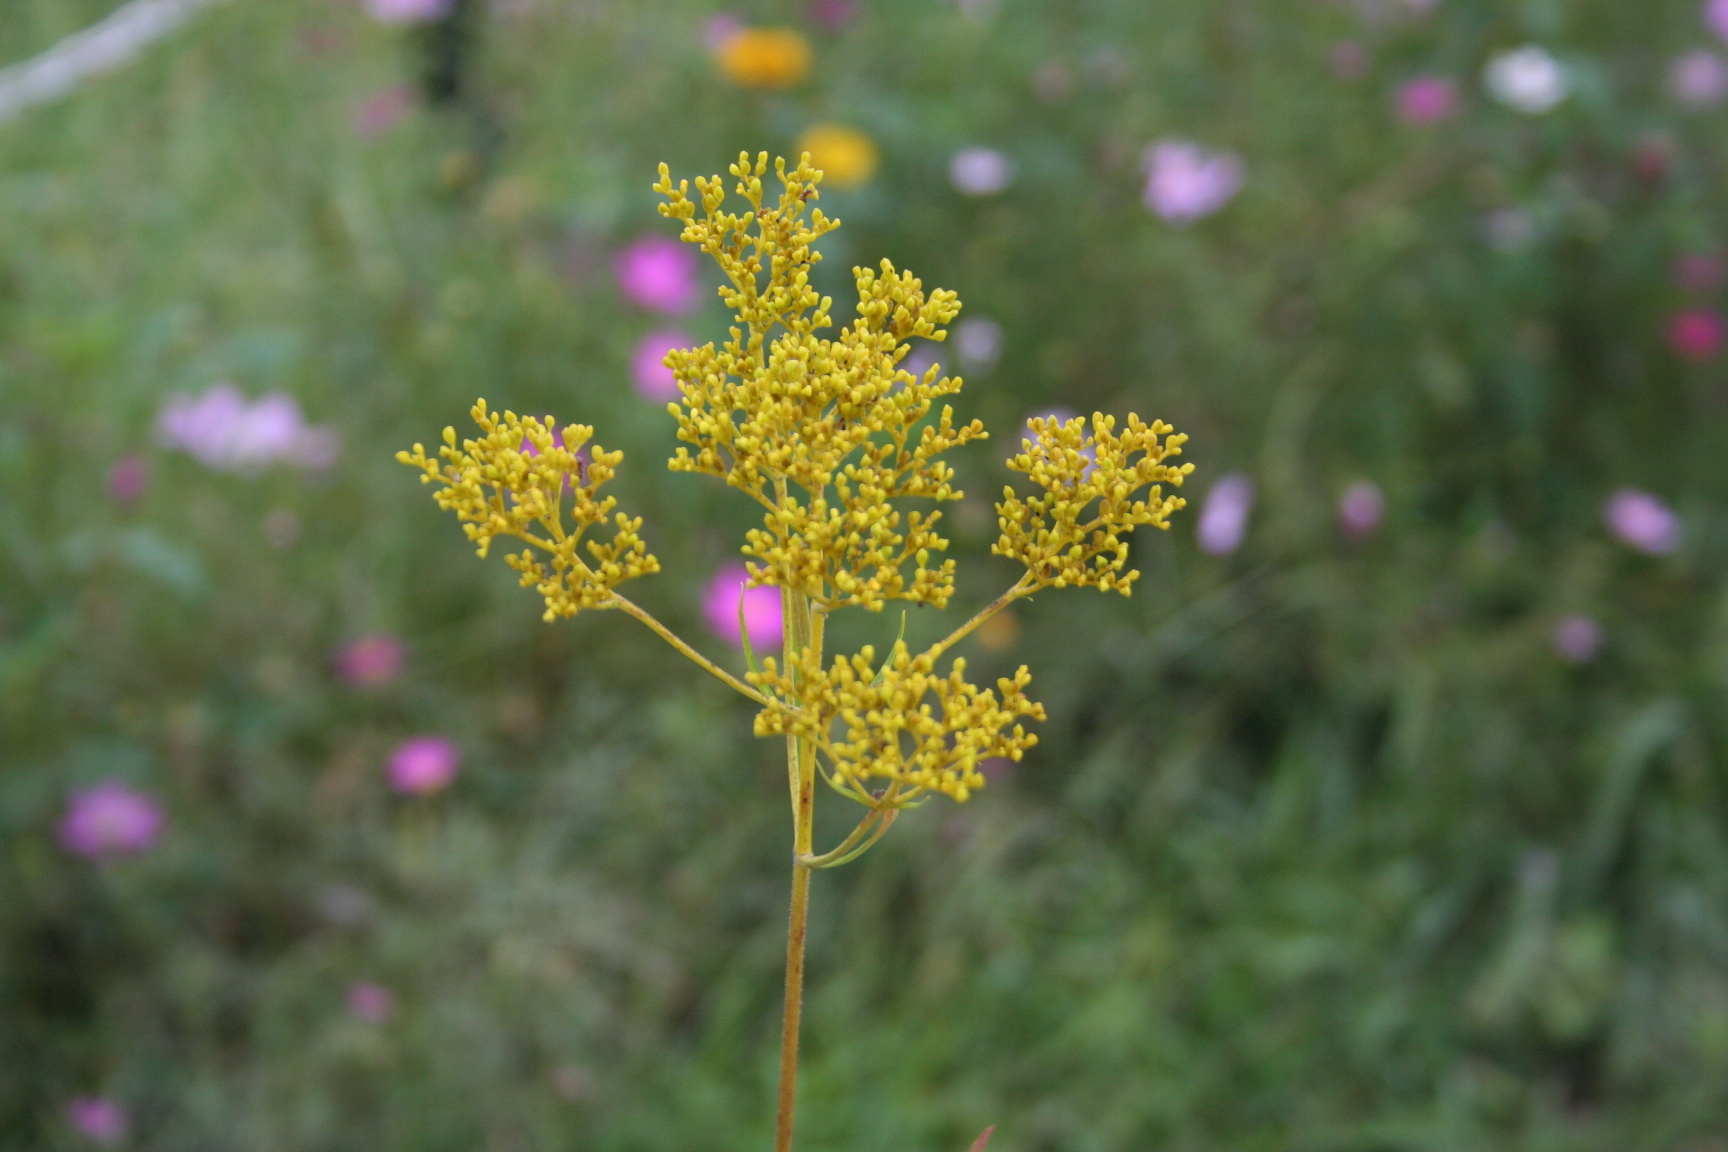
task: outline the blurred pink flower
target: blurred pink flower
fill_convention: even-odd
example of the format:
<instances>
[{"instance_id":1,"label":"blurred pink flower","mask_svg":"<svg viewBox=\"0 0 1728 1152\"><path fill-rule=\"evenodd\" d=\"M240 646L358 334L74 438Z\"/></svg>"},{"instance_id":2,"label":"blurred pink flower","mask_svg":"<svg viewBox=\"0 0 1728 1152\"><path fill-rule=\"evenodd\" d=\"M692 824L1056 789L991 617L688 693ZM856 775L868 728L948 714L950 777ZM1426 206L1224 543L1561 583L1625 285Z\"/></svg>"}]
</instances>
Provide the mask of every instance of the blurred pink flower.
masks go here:
<instances>
[{"instance_id":1,"label":"blurred pink flower","mask_svg":"<svg viewBox=\"0 0 1728 1152\"><path fill-rule=\"evenodd\" d=\"M367 98L353 114L353 129L357 136L367 139L381 135L401 121L413 107L414 99L413 89L406 85L395 85L378 92Z\"/></svg>"},{"instance_id":2,"label":"blurred pink flower","mask_svg":"<svg viewBox=\"0 0 1728 1152\"><path fill-rule=\"evenodd\" d=\"M1360 481L1349 486L1340 498L1338 506L1338 519L1341 532L1346 538L1354 541L1366 538L1377 530L1383 519L1385 507L1385 499L1379 487L1370 481Z\"/></svg>"},{"instance_id":3,"label":"blurred pink flower","mask_svg":"<svg viewBox=\"0 0 1728 1152\"><path fill-rule=\"evenodd\" d=\"M1720 256L1700 253L1683 253L1674 260L1672 271L1674 282L1684 291L1692 293L1705 293L1713 291L1722 285L1725 264Z\"/></svg>"},{"instance_id":4,"label":"blurred pink flower","mask_svg":"<svg viewBox=\"0 0 1728 1152\"><path fill-rule=\"evenodd\" d=\"M251 403L229 383L217 383L197 397L181 395L171 398L157 417L158 438L167 446L187 452L206 466L219 471L256 471L273 462L282 461L313 469L327 468L334 462L338 446L333 429L306 424L296 400L282 392L272 392Z\"/></svg>"},{"instance_id":5,"label":"blurred pink flower","mask_svg":"<svg viewBox=\"0 0 1728 1152\"><path fill-rule=\"evenodd\" d=\"M394 1000L390 991L381 985L373 982L360 981L349 985L346 992L346 999L349 1010L357 1018L368 1023L379 1024L385 1022L393 1012Z\"/></svg>"},{"instance_id":6,"label":"blurred pink flower","mask_svg":"<svg viewBox=\"0 0 1728 1152\"><path fill-rule=\"evenodd\" d=\"M400 672L404 655L404 644L397 637L385 634L376 634L357 638L345 644L338 650L335 660L335 668L341 678L356 686L367 687L380 685L391 680Z\"/></svg>"},{"instance_id":7,"label":"blurred pink flower","mask_svg":"<svg viewBox=\"0 0 1728 1152\"><path fill-rule=\"evenodd\" d=\"M1425 125L1448 118L1457 110L1457 89L1451 80L1434 76L1423 76L1408 80L1397 92L1397 106L1400 119L1408 125Z\"/></svg>"},{"instance_id":8,"label":"blurred pink flower","mask_svg":"<svg viewBox=\"0 0 1728 1152\"><path fill-rule=\"evenodd\" d=\"M841 31L858 16L858 5L855 0L809 0L806 10L807 16L811 22L831 31Z\"/></svg>"},{"instance_id":9,"label":"blurred pink flower","mask_svg":"<svg viewBox=\"0 0 1728 1152\"><path fill-rule=\"evenodd\" d=\"M1217 212L1237 194L1244 179L1243 163L1234 153L1207 149L1191 141L1167 140L1149 148L1142 159L1148 177L1144 197L1149 208L1168 222L1182 226Z\"/></svg>"},{"instance_id":10,"label":"blurred pink flower","mask_svg":"<svg viewBox=\"0 0 1728 1152\"><path fill-rule=\"evenodd\" d=\"M668 352L674 349L689 348L693 343L685 332L672 329L663 329L648 333L638 343L631 359L632 380L636 391L647 399L663 403L680 399L681 393L673 372L663 362Z\"/></svg>"},{"instance_id":11,"label":"blurred pink flower","mask_svg":"<svg viewBox=\"0 0 1728 1152\"><path fill-rule=\"evenodd\" d=\"M1728 39L1728 0L1707 0L1703 7L1702 17L1707 27L1724 39Z\"/></svg>"},{"instance_id":12,"label":"blurred pink flower","mask_svg":"<svg viewBox=\"0 0 1728 1152\"><path fill-rule=\"evenodd\" d=\"M386 769L387 782L395 791L408 795L430 795L446 789L456 776L460 762L460 753L450 740L437 736L422 736L403 742L391 754Z\"/></svg>"},{"instance_id":13,"label":"blurred pink flower","mask_svg":"<svg viewBox=\"0 0 1728 1152\"><path fill-rule=\"evenodd\" d=\"M1345 40L1335 43L1329 55L1329 68L1335 78L1342 80L1353 80L1363 75L1367 66L1367 56L1362 47L1354 41Z\"/></svg>"},{"instance_id":14,"label":"blurred pink flower","mask_svg":"<svg viewBox=\"0 0 1728 1152\"><path fill-rule=\"evenodd\" d=\"M117 781L110 780L87 788L75 789L71 794L67 810L59 826L58 837L63 848L72 853L92 859L141 854L153 846L162 830L165 815L154 799Z\"/></svg>"},{"instance_id":15,"label":"blurred pink flower","mask_svg":"<svg viewBox=\"0 0 1728 1152\"><path fill-rule=\"evenodd\" d=\"M696 252L676 240L661 236L647 236L617 252L614 258L614 270L620 289L632 302L645 309L671 314L688 312L696 303L700 288L697 277L698 263Z\"/></svg>"},{"instance_id":16,"label":"blurred pink flower","mask_svg":"<svg viewBox=\"0 0 1728 1152\"><path fill-rule=\"evenodd\" d=\"M382 22L392 24L404 24L426 22L443 18L450 13L454 6L454 0L366 0L366 8L374 18Z\"/></svg>"},{"instance_id":17,"label":"blurred pink flower","mask_svg":"<svg viewBox=\"0 0 1728 1152\"><path fill-rule=\"evenodd\" d=\"M108 473L107 484L110 497L118 504L131 504L141 497L146 487L148 478L148 468L144 459L136 454L128 454L116 461Z\"/></svg>"},{"instance_id":18,"label":"blurred pink flower","mask_svg":"<svg viewBox=\"0 0 1728 1152\"><path fill-rule=\"evenodd\" d=\"M1580 614L1571 614L1561 618L1556 624L1551 637L1552 644L1556 652L1573 663L1584 663L1593 658L1599 650L1603 639L1601 627L1593 618Z\"/></svg>"},{"instance_id":19,"label":"blurred pink flower","mask_svg":"<svg viewBox=\"0 0 1728 1152\"><path fill-rule=\"evenodd\" d=\"M739 619L739 595L748 575L745 564L730 561L710 579L703 600L704 617L710 629L737 647L742 647ZM781 643L783 632L781 593L778 588L765 586L743 590L743 616L753 649L759 652L776 647Z\"/></svg>"},{"instance_id":20,"label":"blurred pink flower","mask_svg":"<svg viewBox=\"0 0 1728 1152\"><path fill-rule=\"evenodd\" d=\"M1630 547L1649 554L1664 554L1676 550L1680 539L1680 523L1677 517L1659 497L1636 489L1624 488L1613 493L1604 508L1604 520L1611 534Z\"/></svg>"},{"instance_id":21,"label":"blurred pink flower","mask_svg":"<svg viewBox=\"0 0 1728 1152\"><path fill-rule=\"evenodd\" d=\"M1675 59L1670 68L1669 77L1669 89L1672 96L1681 103L1694 107L1707 107L1720 102L1728 93L1728 66L1717 54L1698 48Z\"/></svg>"},{"instance_id":22,"label":"blurred pink flower","mask_svg":"<svg viewBox=\"0 0 1728 1152\"><path fill-rule=\"evenodd\" d=\"M1245 473L1230 473L1220 478L1205 497L1197 527L1197 538L1201 550L1211 555L1224 555L1235 551L1244 540L1255 497L1254 483Z\"/></svg>"},{"instance_id":23,"label":"blurred pink flower","mask_svg":"<svg viewBox=\"0 0 1728 1152\"><path fill-rule=\"evenodd\" d=\"M1705 362L1713 359L1721 352L1725 334L1724 321L1716 311L1708 308L1694 307L1679 311L1671 318L1668 330L1668 337L1671 348L1680 358L1693 362Z\"/></svg>"},{"instance_id":24,"label":"blurred pink flower","mask_svg":"<svg viewBox=\"0 0 1728 1152\"><path fill-rule=\"evenodd\" d=\"M710 18L704 26L704 43L710 52L717 52L735 35L744 30L745 26L741 19L731 12L721 12Z\"/></svg>"},{"instance_id":25,"label":"blurred pink flower","mask_svg":"<svg viewBox=\"0 0 1728 1152\"><path fill-rule=\"evenodd\" d=\"M995 195L1009 187L1015 177L1015 167L1012 160L1001 151L986 147L968 147L955 152L950 159L949 168L950 181L955 189L964 195L978 197Z\"/></svg>"},{"instance_id":26,"label":"blurred pink flower","mask_svg":"<svg viewBox=\"0 0 1728 1152\"><path fill-rule=\"evenodd\" d=\"M124 1110L118 1103L108 1098L85 1096L72 1099L66 1106L66 1119L75 1130L88 1139L99 1144L117 1144L125 1137L128 1126L128 1120Z\"/></svg>"}]
</instances>

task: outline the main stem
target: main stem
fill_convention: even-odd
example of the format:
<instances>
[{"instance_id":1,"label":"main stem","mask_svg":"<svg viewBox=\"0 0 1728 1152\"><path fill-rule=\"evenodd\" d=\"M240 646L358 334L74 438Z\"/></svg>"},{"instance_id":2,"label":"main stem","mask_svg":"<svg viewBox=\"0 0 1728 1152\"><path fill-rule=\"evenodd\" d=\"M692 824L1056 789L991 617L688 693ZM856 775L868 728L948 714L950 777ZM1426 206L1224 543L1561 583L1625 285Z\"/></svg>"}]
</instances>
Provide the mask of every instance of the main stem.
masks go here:
<instances>
[{"instance_id":1,"label":"main stem","mask_svg":"<svg viewBox=\"0 0 1728 1152\"><path fill-rule=\"evenodd\" d=\"M813 851L813 804L816 773L814 744L788 735L788 768L795 828L779 1085L774 1152L790 1152L792 1144L805 955L808 896L811 868L803 862ZM783 590L784 665L790 675L799 675L803 650L810 647L820 661L825 617L812 611L809 598L792 590Z\"/></svg>"}]
</instances>

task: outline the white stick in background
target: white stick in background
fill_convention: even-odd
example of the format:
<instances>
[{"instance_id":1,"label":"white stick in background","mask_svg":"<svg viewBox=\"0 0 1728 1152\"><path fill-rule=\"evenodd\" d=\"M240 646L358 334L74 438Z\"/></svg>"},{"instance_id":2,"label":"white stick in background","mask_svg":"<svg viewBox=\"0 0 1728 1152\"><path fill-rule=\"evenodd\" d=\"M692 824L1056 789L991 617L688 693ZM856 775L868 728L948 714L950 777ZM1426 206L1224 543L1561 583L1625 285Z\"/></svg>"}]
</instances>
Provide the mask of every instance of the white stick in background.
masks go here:
<instances>
[{"instance_id":1,"label":"white stick in background","mask_svg":"<svg viewBox=\"0 0 1728 1152\"><path fill-rule=\"evenodd\" d=\"M99 23L67 37L35 57L0 70L0 124L11 119L30 106L55 99L73 90L84 78L128 64L145 46L165 35L215 0L131 0Z\"/></svg>"}]
</instances>

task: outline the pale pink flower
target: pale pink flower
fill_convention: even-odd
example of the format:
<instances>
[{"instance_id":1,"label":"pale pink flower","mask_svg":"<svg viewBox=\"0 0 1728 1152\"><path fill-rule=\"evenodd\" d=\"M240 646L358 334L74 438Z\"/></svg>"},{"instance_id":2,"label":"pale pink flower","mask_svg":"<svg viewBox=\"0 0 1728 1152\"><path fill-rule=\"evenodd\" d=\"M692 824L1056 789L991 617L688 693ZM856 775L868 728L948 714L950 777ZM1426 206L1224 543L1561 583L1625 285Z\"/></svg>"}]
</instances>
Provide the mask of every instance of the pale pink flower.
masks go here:
<instances>
[{"instance_id":1,"label":"pale pink flower","mask_svg":"<svg viewBox=\"0 0 1728 1152\"><path fill-rule=\"evenodd\" d=\"M1669 343L1675 354L1681 358L1695 363L1713 360L1721 351L1724 343L1725 329L1723 318L1713 309L1701 307L1680 310L1671 318L1668 330Z\"/></svg>"},{"instance_id":2,"label":"pale pink flower","mask_svg":"<svg viewBox=\"0 0 1728 1152\"><path fill-rule=\"evenodd\" d=\"M1345 40L1335 43L1329 55L1329 68L1335 78L1342 80L1354 80L1363 75L1367 66L1367 55L1361 46L1353 41Z\"/></svg>"},{"instance_id":3,"label":"pale pink flower","mask_svg":"<svg viewBox=\"0 0 1728 1152\"><path fill-rule=\"evenodd\" d=\"M721 12L710 18L704 26L703 35L704 44L710 52L717 52L734 36L745 29L743 21L733 13Z\"/></svg>"},{"instance_id":4,"label":"pale pink flower","mask_svg":"<svg viewBox=\"0 0 1728 1152\"><path fill-rule=\"evenodd\" d=\"M334 461L339 445L333 429L306 424L296 400L277 391L250 402L230 384L218 382L198 397L175 396L164 406L157 420L158 437L166 446L184 451L214 470L252 472L279 461L314 469L328 468Z\"/></svg>"},{"instance_id":5,"label":"pale pink flower","mask_svg":"<svg viewBox=\"0 0 1728 1152\"><path fill-rule=\"evenodd\" d=\"M1648 554L1664 554L1674 551L1679 546L1681 525L1678 518L1660 498L1641 490L1625 488L1614 492L1604 507L1604 520L1611 534L1630 547Z\"/></svg>"},{"instance_id":6,"label":"pale pink flower","mask_svg":"<svg viewBox=\"0 0 1728 1152\"><path fill-rule=\"evenodd\" d=\"M392 752L386 767L387 781L395 791L408 795L430 795L446 789L455 777L460 763L460 753L452 742L440 736L422 736L403 742Z\"/></svg>"},{"instance_id":7,"label":"pale pink flower","mask_svg":"<svg viewBox=\"0 0 1728 1152\"><path fill-rule=\"evenodd\" d=\"M1016 172L1013 161L1001 151L985 147L968 147L955 152L950 160L949 169L950 180L954 188L964 195L978 197L992 196L1004 191L1013 181Z\"/></svg>"},{"instance_id":8,"label":"pale pink flower","mask_svg":"<svg viewBox=\"0 0 1728 1152\"><path fill-rule=\"evenodd\" d=\"M1724 39L1728 39L1728 0L1706 0L1702 13L1703 20L1708 28Z\"/></svg>"},{"instance_id":9,"label":"pale pink flower","mask_svg":"<svg viewBox=\"0 0 1728 1152\"><path fill-rule=\"evenodd\" d=\"M1211 555L1224 555L1235 551L1244 540L1255 498L1253 481L1244 473L1230 473L1220 478L1205 497L1197 527L1197 538L1201 550Z\"/></svg>"},{"instance_id":10,"label":"pale pink flower","mask_svg":"<svg viewBox=\"0 0 1728 1152\"><path fill-rule=\"evenodd\" d=\"M164 815L158 803L148 795L134 790L119 781L109 780L91 787L74 790L58 830L59 842L67 851L93 860L140 854L150 849L158 838L164 823Z\"/></svg>"},{"instance_id":11,"label":"pale pink flower","mask_svg":"<svg viewBox=\"0 0 1728 1152\"><path fill-rule=\"evenodd\" d=\"M360 981L349 985L346 992L347 1005L351 1013L357 1018L368 1023L381 1024L392 1015L394 1007L394 999L388 988L374 982Z\"/></svg>"},{"instance_id":12,"label":"pale pink flower","mask_svg":"<svg viewBox=\"0 0 1728 1152\"><path fill-rule=\"evenodd\" d=\"M406 24L427 22L443 18L454 9L454 0L366 0L367 11L380 22L391 24Z\"/></svg>"},{"instance_id":13,"label":"pale pink flower","mask_svg":"<svg viewBox=\"0 0 1728 1152\"><path fill-rule=\"evenodd\" d=\"M973 316L961 321L954 329L956 354L963 368L975 372L986 372L995 366L1003 350L1005 335L1001 325L987 316Z\"/></svg>"},{"instance_id":14,"label":"pale pink flower","mask_svg":"<svg viewBox=\"0 0 1728 1152\"><path fill-rule=\"evenodd\" d=\"M1698 48L1675 59L1670 68L1669 77L1669 89L1672 96L1680 103L1694 107L1707 107L1719 103L1728 93L1728 65L1715 53Z\"/></svg>"},{"instance_id":15,"label":"pale pink flower","mask_svg":"<svg viewBox=\"0 0 1728 1152\"><path fill-rule=\"evenodd\" d=\"M855 0L809 0L806 10L807 17L811 22L831 31L841 31L856 19L858 12L858 5Z\"/></svg>"},{"instance_id":16,"label":"pale pink flower","mask_svg":"<svg viewBox=\"0 0 1728 1152\"><path fill-rule=\"evenodd\" d=\"M356 135L364 139L374 138L388 131L404 118L413 107L414 99L413 89L406 85L396 85L384 89L367 98L353 114L353 127Z\"/></svg>"},{"instance_id":17,"label":"pale pink flower","mask_svg":"<svg viewBox=\"0 0 1728 1152\"><path fill-rule=\"evenodd\" d=\"M393 679L400 671L404 656L404 644L397 637L385 634L376 634L357 638L345 644L338 650L335 660L335 668L341 678L356 686L369 687L383 684Z\"/></svg>"},{"instance_id":18,"label":"pale pink flower","mask_svg":"<svg viewBox=\"0 0 1728 1152\"><path fill-rule=\"evenodd\" d=\"M66 1106L66 1119L73 1129L95 1143L107 1145L117 1144L125 1137L128 1127L128 1119L124 1110L116 1101L102 1097L83 1096L72 1099Z\"/></svg>"},{"instance_id":19,"label":"pale pink flower","mask_svg":"<svg viewBox=\"0 0 1728 1152\"><path fill-rule=\"evenodd\" d=\"M710 580L703 598L703 615L711 630L735 646L742 647L739 619L739 597L742 589L744 626L748 630L752 650L763 651L780 645L783 634L783 623L781 593L778 588L767 586L745 589L748 572L743 563L731 562L722 567Z\"/></svg>"},{"instance_id":20,"label":"pale pink flower","mask_svg":"<svg viewBox=\"0 0 1728 1152\"><path fill-rule=\"evenodd\" d=\"M1208 149L1190 141L1168 140L1150 147L1143 158L1148 180L1143 195L1149 208L1170 223L1185 225L1217 212L1234 197L1243 183L1244 171L1241 159L1231 152Z\"/></svg>"},{"instance_id":21,"label":"pale pink flower","mask_svg":"<svg viewBox=\"0 0 1728 1152\"><path fill-rule=\"evenodd\" d=\"M664 364L665 356L672 350L691 347L692 341L686 333L671 328L650 332L638 342L631 359L631 370L634 387L639 394L650 400L663 403L680 399L681 392L672 370Z\"/></svg>"},{"instance_id":22,"label":"pale pink flower","mask_svg":"<svg viewBox=\"0 0 1728 1152\"><path fill-rule=\"evenodd\" d=\"M1385 499L1379 487L1370 481L1360 481L1349 486L1340 498L1338 505L1338 519L1341 532L1348 540L1359 540L1366 538L1377 530L1383 520L1385 508Z\"/></svg>"},{"instance_id":23,"label":"pale pink flower","mask_svg":"<svg viewBox=\"0 0 1728 1152\"><path fill-rule=\"evenodd\" d=\"M128 454L115 462L108 473L107 482L109 495L116 503L124 505L134 503L142 496L148 482L148 467L144 459L136 454Z\"/></svg>"},{"instance_id":24,"label":"pale pink flower","mask_svg":"<svg viewBox=\"0 0 1728 1152\"><path fill-rule=\"evenodd\" d=\"M1557 621L1551 636L1552 645L1556 652L1571 663L1583 663L1592 659L1600 648L1603 638L1601 627L1593 618L1580 614L1570 614Z\"/></svg>"},{"instance_id":25,"label":"pale pink flower","mask_svg":"<svg viewBox=\"0 0 1728 1152\"><path fill-rule=\"evenodd\" d=\"M615 254L613 266L620 289L627 298L642 308L668 314L687 313L696 303L700 292L697 255L692 249L671 238L656 235L642 238Z\"/></svg>"},{"instance_id":26,"label":"pale pink flower","mask_svg":"<svg viewBox=\"0 0 1728 1152\"><path fill-rule=\"evenodd\" d=\"M1722 285L1724 264L1720 256L1700 253L1686 253L1676 257L1673 266L1673 278L1677 286L1687 292L1701 294L1713 291Z\"/></svg>"},{"instance_id":27,"label":"pale pink flower","mask_svg":"<svg viewBox=\"0 0 1728 1152\"><path fill-rule=\"evenodd\" d=\"M1397 92L1397 104L1399 116L1404 123L1415 126L1430 124L1453 116L1457 106L1456 87L1450 79L1434 76L1423 76L1408 80Z\"/></svg>"}]
</instances>

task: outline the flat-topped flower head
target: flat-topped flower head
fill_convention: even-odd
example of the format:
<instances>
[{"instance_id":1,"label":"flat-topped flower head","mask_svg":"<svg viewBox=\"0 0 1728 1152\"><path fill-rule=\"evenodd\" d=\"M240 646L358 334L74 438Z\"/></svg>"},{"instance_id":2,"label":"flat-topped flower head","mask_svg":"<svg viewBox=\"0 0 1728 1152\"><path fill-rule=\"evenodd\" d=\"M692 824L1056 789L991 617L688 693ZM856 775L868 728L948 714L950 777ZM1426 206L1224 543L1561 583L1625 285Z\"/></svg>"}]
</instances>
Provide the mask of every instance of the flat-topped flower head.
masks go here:
<instances>
[{"instance_id":1,"label":"flat-topped flower head","mask_svg":"<svg viewBox=\"0 0 1728 1152\"><path fill-rule=\"evenodd\" d=\"M422 482L442 485L434 496L441 508L454 511L483 558L495 538L506 535L530 545L506 561L521 574L521 584L539 590L546 602L545 620L574 615L582 609L616 607L613 589L626 580L659 571L659 565L639 536L641 520L614 513L615 497L598 498L597 491L613 477L624 453L586 446L593 433L590 426L565 424L554 437L552 420L489 412L482 398L470 413L484 435L458 443L454 429L446 427L437 458L428 458L421 443L397 455L398 461L423 470ZM582 540L588 529L603 525L612 516L612 540ZM568 528L563 500L569 495Z\"/></svg>"}]
</instances>

